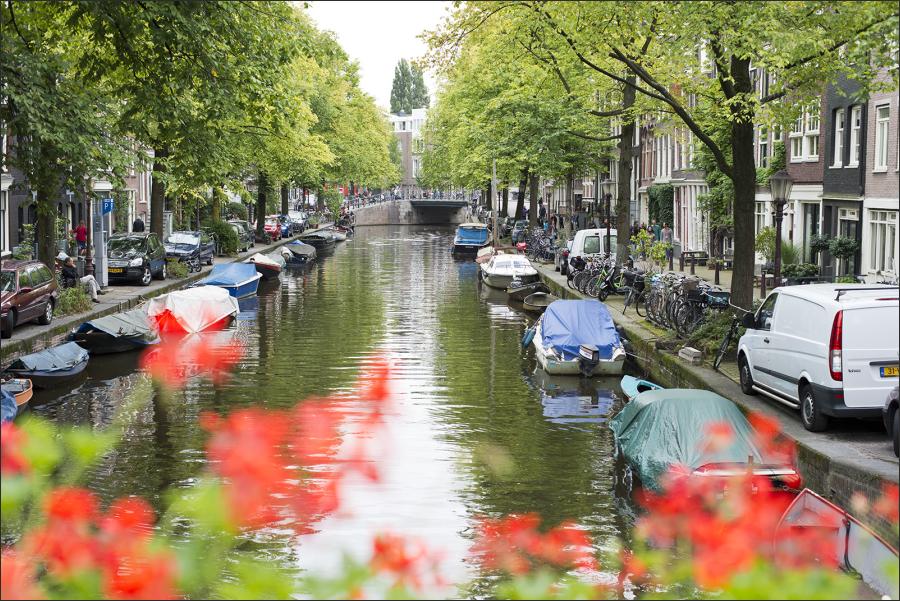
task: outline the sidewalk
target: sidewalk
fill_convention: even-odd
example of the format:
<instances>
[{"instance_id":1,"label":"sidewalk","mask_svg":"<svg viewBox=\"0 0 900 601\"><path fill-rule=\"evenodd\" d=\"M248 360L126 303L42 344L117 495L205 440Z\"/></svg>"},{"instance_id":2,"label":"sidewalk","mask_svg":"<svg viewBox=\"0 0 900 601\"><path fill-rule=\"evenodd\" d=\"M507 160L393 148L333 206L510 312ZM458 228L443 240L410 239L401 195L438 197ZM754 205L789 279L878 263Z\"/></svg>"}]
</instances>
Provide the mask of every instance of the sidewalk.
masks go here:
<instances>
[{"instance_id":1,"label":"sidewalk","mask_svg":"<svg viewBox=\"0 0 900 601\"><path fill-rule=\"evenodd\" d=\"M212 267L204 265L201 271L180 279L170 278L163 281L154 279L148 287L135 284L113 285L106 287L106 294L99 296L100 303L93 304L92 310L82 313L55 318L49 326L40 325L33 322L16 327L11 338L2 340L0 351L0 366L4 366L19 356L38 351L63 342L69 331L76 326L86 321L107 315L132 309L150 298L183 288L207 276ZM257 245L246 252L240 253L235 257L215 257L214 265L241 261L256 253L266 253L296 238L290 237L269 245ZM308 229L304 234L328 227L332 224L327 224L320 227Z\"/></svg>"},{"instance_id":2,"label":"sidewalk","mask_svg":"<svg viewBox=\"0 0 900 601\"><path fill-rule=\"evenodd\" d=\"M783 432L797 443L799 466L808 487L846 508L850 507L850 498L856 490L863 493L872 501L881 494L882 483L897 484L900 479L898 459L893 455L890 441L881 423L848 420L838 421L826 433L811 433L803 427L797 412L766 397L744 395L739 386L737 364L724 362L718 373L707 364L691 365L677 357L677 351L664 351L656 348L655 343L665 331L639 317L632 309L623 315L623 297L614 295L606 301L615 322L622 327L638 363L654 379L667 386L709 389L733 401L744 410L760 413L777 419ZM583 298L582 294L566 286L566 278L554 270L552 264L532 263L556 295L562 298ZM897 545L898 539L887 523L874 525L882 536Z\"/></svg>"}]
</instances>

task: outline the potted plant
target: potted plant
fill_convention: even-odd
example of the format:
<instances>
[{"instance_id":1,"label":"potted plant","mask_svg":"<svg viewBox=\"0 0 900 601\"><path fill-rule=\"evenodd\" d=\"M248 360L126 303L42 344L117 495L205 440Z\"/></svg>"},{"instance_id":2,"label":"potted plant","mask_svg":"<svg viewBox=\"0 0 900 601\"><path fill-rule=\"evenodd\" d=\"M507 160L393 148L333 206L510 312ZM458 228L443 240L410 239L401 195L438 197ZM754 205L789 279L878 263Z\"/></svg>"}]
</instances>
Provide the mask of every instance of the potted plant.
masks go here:
<instances>
[{"instance_id":1,"label":"potted plant","mask_svg":"<svg viewBox=\"0 0 900 601\"><path fill-rule=\"evenodd\" d=\"M849 260L854 257L860 246L860 242L853 238L840 236L832 239L829 243L828 249L830 254L841 261L842 271L846 271L849 266Z\"/></svg>"}]
</instances>

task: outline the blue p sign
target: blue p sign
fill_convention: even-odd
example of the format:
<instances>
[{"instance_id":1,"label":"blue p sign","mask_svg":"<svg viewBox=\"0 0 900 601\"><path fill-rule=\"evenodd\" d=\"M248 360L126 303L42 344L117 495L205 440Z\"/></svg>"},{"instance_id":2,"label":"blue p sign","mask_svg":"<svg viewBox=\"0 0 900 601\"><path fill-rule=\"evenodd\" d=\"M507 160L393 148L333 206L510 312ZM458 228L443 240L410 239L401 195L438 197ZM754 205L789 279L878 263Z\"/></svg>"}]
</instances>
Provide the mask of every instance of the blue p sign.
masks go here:
<instances>
[{"instance_id":1,"label":"blue p sign","mask_svg":"<svg viewBox=\"0 0 900 601\"><path fill-rule=\"evenodd\" d=\"M103 201L102 212L104 215L112 212L114 208L114 202L112 198L104 198Z\"/></svg>"}]
</instances>

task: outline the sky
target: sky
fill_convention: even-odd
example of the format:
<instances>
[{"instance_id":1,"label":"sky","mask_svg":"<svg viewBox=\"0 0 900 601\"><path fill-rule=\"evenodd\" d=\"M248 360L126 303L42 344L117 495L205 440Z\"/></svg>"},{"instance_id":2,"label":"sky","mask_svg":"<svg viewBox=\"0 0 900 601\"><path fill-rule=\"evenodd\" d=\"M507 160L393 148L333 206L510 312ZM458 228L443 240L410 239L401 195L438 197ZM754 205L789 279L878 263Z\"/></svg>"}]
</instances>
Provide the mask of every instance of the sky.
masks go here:
<instances>
[{"instance_id":1,"label":"sky","mask_svg":"<svg viewBox=\"0 0 900 601\"><path fill-rule=\"evenodd\" d=\"M351 58L359 62L362 89L374 97L379 106L389 110L391 85L395 66L401 58L414 59L424 54L426 50L424 42L416 37L424 30L435 28L446 14L452 2L429 1L325 1L309 1L308 14L314 19L320 28L334 32L339 42ZM431 73L425 72L425 80L430 96L434 99L435 81Z\"/></svg>"}]
</instances>

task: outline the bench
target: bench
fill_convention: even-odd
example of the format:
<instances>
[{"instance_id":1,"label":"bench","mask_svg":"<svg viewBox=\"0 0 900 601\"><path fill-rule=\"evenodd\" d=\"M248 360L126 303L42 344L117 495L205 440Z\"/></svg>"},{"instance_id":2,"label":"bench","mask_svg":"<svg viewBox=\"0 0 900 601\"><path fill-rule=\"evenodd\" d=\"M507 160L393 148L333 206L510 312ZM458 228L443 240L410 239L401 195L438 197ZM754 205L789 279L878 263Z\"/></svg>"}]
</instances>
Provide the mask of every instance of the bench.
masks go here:
<instances>
[{"instance_id":1,"label":"bench","mask_svg":"<svg viewBox=\"0 0 900 601\"><path fill-rule=\"evenodd\" d=\"M707 252L702 250L698 250L696 251L682 251L682 256L684 256L685 264L690 264L692 258L697 265L705 265L709 257Z\"/></svg>"}]
</instances>

